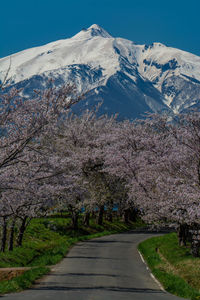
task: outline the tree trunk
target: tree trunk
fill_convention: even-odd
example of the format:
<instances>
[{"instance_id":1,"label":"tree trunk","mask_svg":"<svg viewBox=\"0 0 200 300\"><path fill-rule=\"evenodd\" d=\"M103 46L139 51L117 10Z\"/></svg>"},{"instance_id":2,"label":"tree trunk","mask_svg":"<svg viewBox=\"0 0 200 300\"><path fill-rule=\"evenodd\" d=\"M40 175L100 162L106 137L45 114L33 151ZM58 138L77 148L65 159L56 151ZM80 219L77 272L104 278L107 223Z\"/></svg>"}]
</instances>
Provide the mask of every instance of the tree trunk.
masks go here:
<instances>
[{"instance_id":1,"label":"tree trunk","mask_svg":"<svg viewBox=\"0 0 200 300\"><path fill-rule=\"evenodd\" d=\"M137 216L137 210L135 208L131 208L129 211L129 220L133 222L136 222Z\"/></svg>"},{"instance_id":2,"label":"tree trunk","mask_svg":"<svg viewBox=\"0 0 200 300\"><path fill-rule=\"evenodd\" d=\"M5 252L7 237L7 217L3 217L3 228L2 235L1 248L1 252Z\"/></svg>"},{"instance_id":3,"label":"tree trunk","mask_svg":"<svg viewBox=\"0 0 200 300\"><path fill-rule=\"evenodd\" d=\"M13 251L14 237L14 232L16 220L16 219L15 215L12 221L10 232L9 247L9 251Z\"/></svg>"},{"instance_id":4,"label":"tree trunk","mask_svg":"<svg viewBox=\"0 0 200 300\"><path fill-rule=\"evenodd\" d=\"M110 198L108 205L107 212L107 220L110 222L114 221L113 220L113 202Z\"/></svg>"},{"instance_id":5,"label":"tree trunk","mask_svg":"<svg viewBox=\"0 0 200 300\"><path fill-rule=\"evenodd\" d=\"M97 223L98 225L102 225L103 223L103 219L104 209L104 205L101 205L99 208L99 210L97 218Z\"/></svg>"},{"instance_id":6,"label":"tree trunk","mask_svg":"<svg viewBox=\"0 0 200 300\"><path fill-rule=\"evenodd\" d=\"M200 255L200 250L199 252L200 248L200 241L194 240L192 240L191 245L191 254L195 257L199 257Z\"/></svg>"},{"instance_id":7,"label":"tree trunk","mask_svg":"<svg viewBox=\"0 0 200 300\"><path fill-rule=\"evenodd\" d=\"M129 209L125 209L123 215L124 221L127 225L129 222Z\"/></svg>"},{"instance_id":8,"label":"tree trunk","mask_svg":"<svg viewBox=\"0 0 200 300\"><path fill-rule=\"evenodd\" d=\"M72 211L72 228L75 230L79 229L78 228L78 223L79 213L76 211Z\"/></svg>"},{"instance_id":9,"label":"tree trunk","mask_svg":"<svg viewBox=\"0 0 200 300\"><path fill-rule=\"evenodd\" d=\"M89 226L90 214L90 212L86 212L84 215L84 221L83 222L85 226Z\"/></svg>"},{"instance_id":10,"label":"tree trunk","mask_svg":"<svg viewBox=\"0 0 200 300\"><path fill-rule=\"evenodd\" d=\"M186 246L186 244L188 237L188 225L186 224L180 224L178 230L178 237L179 245L182 246Z\"/></svg>"},{"instance_id":11,"label":"tree trunk","mask_svg":"<svg viewBox=\"0 0 200 300\"><path fill-rule=\"evenodd\" d=\"M197 224L193 224L193 226L191 226L189 231L190 233L191 252L191 254L195 257L199 257L200 255L200 226Z\"/></svg>"},{"instance_id":12,"label":"tree trunk","mask_svg":"<svg viewBox=\"0 0 200 300\"><path fill-rule=\"evenodd\" d=\"M112 211L109 211L107 216L107 220L110 222L114 221L113 220L113 218Z\"/></svg>"},{"instance_id":13,"label":"tree trunk","mask_svg":"<svg viewBox=\"0 0 200 300\"><path fill-rule=\"evenodd\" d=\"M22 221L19 231L19 233L17 243L18 246L22 246L22 244L24 233L26 229L26 222L28 217L26 215Z\"/></svg>"}]
</instances>

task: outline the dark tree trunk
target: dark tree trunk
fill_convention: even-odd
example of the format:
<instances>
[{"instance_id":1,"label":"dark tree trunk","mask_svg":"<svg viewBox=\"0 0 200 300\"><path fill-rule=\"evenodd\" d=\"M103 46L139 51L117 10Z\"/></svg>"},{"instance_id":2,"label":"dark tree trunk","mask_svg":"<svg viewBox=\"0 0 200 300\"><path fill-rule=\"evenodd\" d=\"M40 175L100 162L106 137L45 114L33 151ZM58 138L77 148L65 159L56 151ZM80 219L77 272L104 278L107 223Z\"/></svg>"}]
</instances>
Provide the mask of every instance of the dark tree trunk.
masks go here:
<instances>
[{"instance_id":1,"label":"dark tree trunk","mask_svg":"<svg viewBox=\"0 0 200 300\"><path fill-rule=\"evenodd\" d=\"M129 220L133 222L136 222L137 216L137 210L135 208L131 208L129 211Z\"/></svg>"},{"instance_id":2,"label":"dark tree trunk","mask_svg":"<svg viewBox=\"0 0 200 300\"><path fill-rule=\"evenodd\" d=\"M86 212L84 216L84 221L83 222L85 226L89 226L90 217L90 213L88 212Z\"/></svg>"},{"instance_id":3,"label":"dark tree trunk","mask_svg":"<svg viewBox=\"0 0 200 300\"><path fill-rule=\"evenodd\" d=\"M124 221L127 225L129 222L129 209L125 209L123 215Z\"/></svg>"},{"instance_id":4,"label":"dark tree trunk","mask_svg":"<svg viewBox=\"0 0 200 300\"><path fill-rule=\"evenodd\" d=\"M188 238L188 225L186 224L180 224L178 230L178 241L180 246L186 246L186 245Z\"/></svg>"},{"instance_id":5,"label":"dark tree trunk","mask_svg":"<svg viewBox=\"0 0 200 300\"><path fill-rule=\"evenodd\" d=\"M2 235L1 248L1 252L5 252L7 237L7 217L3 217L3 228Z\"/></svg>"},{"instance_id":6,"label":"dark tree trunk","mask_svg":"<svg viewBox=\"0 0 200 300\"><path fill-rule=\"evenodd\" d=\"M19 231L18 239L17 240L17 244L18 246L22 246L22 244L24 233L26 229L26 222L28 217L24 217L21 224Z\"/></svg>"},{"instance_id":7,"label":"dark tree trunk","mask_svg":"<svg viewBox=\"0 0 200 300\"><path fill-rule=\"evenodd\" d=\"M113 220L113 218L112 211L109 211L107 216L107 220L110 222L114 221Z\"/></svg>"},{"instance_id":8,"label":"dark tree trunk","mask_svg":"<svg viewBox=\"0 0 200 300\"><path fill-rule=\"evenodd\" d=\"M107 216L107 220L110 222L114 221L113 220L113 207L114 205L112 200L110 198L108 205Z\"/></svg>"},{"instance_id":9,"label":"dark tree trunk","mask_svg":"<svg viewBox=\"0 0 200 300\"><path fill-rule=\"evenodd\" d=\"M124 212L123 208L119 206L118 209L117 214L119 218L123 218L124 214Z\"/></svg>"},{"instance_id":10,"label":"dark tree trunk","mask_svg":"<svg viewBox=\"0 0 200 300\"><path fill-rule=\"evenodd\" d=\"M104 205L101 205L99 208L99 210L97 218L97 223L98 225L102 225L103 223L103 219L104 209Z\"/></svg>"},{"instance_id":11,"label":"dark tree trunk","mask_svg":"<svg viewBox=\"0 0 200 300\"><path fill-rule=\"evenodd\" d=\"M79 213L76 211L72 211L72 228L75 230L79 229L78 228L78 223Z\"/></svg>"},{"instance_id":12,"label":"dark tree trunk","mask_svg":"<svg viewBox=\"0 0 200 300\"><path fill-rule=\"evenodd\" d=\"M9 251L13 251L14 237L14 232L16 220L16 217L14 217L12 221L10 232L9 247Z\"/></svg>"},{"instance_id":13,"label":"dark tree trunk","mask_svg":"<svg viewBox=\"0 0 200 300\"><path fill-rule=\"evenodd\" d=\"M191 245L191 254L195 257L199 257L200 255L200 241L194 240L192 240Z\"/></svg>"},{"instance_id":14,"label":"dark tree trunk","mask_svg":"<svg viewBox=\"0 0 200 300\"><path fill-rule=\"evenodd\" d=\"M191 250L191 254L195 257L199 257L200 255L200 227L199 225L194 223L189 229L190 236Z\"/></svg>"}]
</instances>

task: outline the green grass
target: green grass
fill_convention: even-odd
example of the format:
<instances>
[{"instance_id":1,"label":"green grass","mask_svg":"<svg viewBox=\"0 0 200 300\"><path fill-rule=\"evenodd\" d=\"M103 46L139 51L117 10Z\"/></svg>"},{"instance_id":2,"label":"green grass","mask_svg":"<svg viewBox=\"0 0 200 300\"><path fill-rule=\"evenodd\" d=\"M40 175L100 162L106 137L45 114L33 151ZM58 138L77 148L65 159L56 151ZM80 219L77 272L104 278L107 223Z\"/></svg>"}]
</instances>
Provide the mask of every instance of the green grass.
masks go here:
<instances>
[{"instance_id":1,"label":"green grass","mask_svg":"<svg viewBox=\"0 0 200 300\"><path fill-rule=\"evenodd\" d=\"M38 279L43 275L48 273L50 270L49 268L45 267L36 267L24 272L23 274L10 280L8 280L0 282L0 294L3 294L11 292L18 292L30 287L31 287L32 283Z\"/></svg>"},{"instance_id":2,"label":"green grass","mask_svg":"<svg viewBox=\"0 0 200 300\"><path fill-rule=\"evenodd\" d=\"M179 247L177 237L175 233L171 233L160 237L155 237L147 240L139 244L138 248L141 253L149 266L152 272L155 276L161 283L163 285L164 289L171 293L184 298L189 298L195 300L200 299L200 258L194 258L190 253L189 248L185 247Z\"/></svg>"},{"instance_id":3,"label":"green grass","mask_svg":"<svg viewBox=\"0 0 200 300\"><path fill-rule=\"evenodd\" d=\"M10 280L0 282L0 294L17 291L30 287L31 285L36 279L49 272L49 268L44 267L56 264L64 257L71 247L73 245L79 241L87 240L93 238L116 233L127 231L134 228L140 227L144 225L140 219L136 223L124 224L122 221L116 220L112 223L105 221L102 226L98 225L91 219L89 227L83 226L80 219L79 230L73 230L70 226L70 218L50 217L52 218L36 219L32 220L25 234L22 247L17 247L11 252L7 251L4 253L0 253L0 268L13 267L32 267L30 270L26 271L21 275Z\"/></svg>"}]
</instances>

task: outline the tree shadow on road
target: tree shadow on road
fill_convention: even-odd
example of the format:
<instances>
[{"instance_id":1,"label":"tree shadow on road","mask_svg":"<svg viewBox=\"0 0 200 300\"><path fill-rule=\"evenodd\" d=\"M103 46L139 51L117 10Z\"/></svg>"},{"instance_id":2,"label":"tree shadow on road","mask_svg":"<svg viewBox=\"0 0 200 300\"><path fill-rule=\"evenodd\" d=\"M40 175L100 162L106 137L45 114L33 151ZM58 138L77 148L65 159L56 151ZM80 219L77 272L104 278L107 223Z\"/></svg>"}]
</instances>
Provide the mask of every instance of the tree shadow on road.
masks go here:
<instances>
[{"instance_id":1,"label":"tree shadow on road","mask_svg":"<svg viewBox=\"0 0 200 300\"><path fill-rule=\"evenodd\" d=\"M120 293L118 292L129 293L158 293L162 294L166 293L158 289L140 288L135 288L108 286L96 286L88 287L90 286L81 287L75 286L77 287L68 287L60 285L55 285L55 282L48 282L47 286L46 284L45 286L44 283L38 285L32 288L32 290L38 290L57 291L86 291L90 290L95 291L106 291L115 292Z\"/></svg>"},{"instance_id":2,"label":"tree shadow on road","mask_svg":"<svg viewBox=\"0 0 200 300\"><path fill-rule=\"evenodd\" d=\"M117 259L108 257L104 257L90 256L68 256L65 258L70 259L85 259L98 260L100 259L103 260L101 259L106 260L119 260L121 259Z\"/></svg>"},{"instance_id":3,"label":"tree shadow on road","mask_svg":"<svg viewBox=\"0 0 200 300\"><path fill-rule=\"evenodd\" d=\"M89 273L72 273L60 274L53 273L48 275L49 277L60 276L65 277L78 276L89 277L87 276L92 277L99 277L97 276L108 277L118 278L122 277L121 275L111 274L105 274ZM129 276L124 276L123 274L123 279L124 277L128 277Z\"/></svg>"}]
</instances>

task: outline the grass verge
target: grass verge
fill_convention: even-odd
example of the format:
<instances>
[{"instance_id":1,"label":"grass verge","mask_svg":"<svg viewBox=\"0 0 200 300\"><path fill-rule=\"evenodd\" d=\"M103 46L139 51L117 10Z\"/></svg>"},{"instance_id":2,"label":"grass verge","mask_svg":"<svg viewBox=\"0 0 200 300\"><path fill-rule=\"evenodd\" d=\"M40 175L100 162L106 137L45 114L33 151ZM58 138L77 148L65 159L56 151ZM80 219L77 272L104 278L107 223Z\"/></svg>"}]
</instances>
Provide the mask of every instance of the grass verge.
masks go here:
<instances>
[{"instance_id":1,"label":"grass verge","mask_svg":"<svg viewBox=\"0 0 200 300\"><path fill-rule=\"evenodd\" d=\"M166 291L181 297L196 300L200 300L200 258L194 258L190 253L189 248L185 247L179 247L177 237L175 233L171 233L160 237L154 237L143 242L139 244L138 248L151 270L153 274L160 282Z\"/></svg>"},{"instance_id":2,"label":"grass verge","mask_svg":"<svg viewBox=\"0 0 200 300\"><path fill-rule=\"evenodd\" d=\"M49 268L45 267L36 267L24 272L22 275L15 277L10 280L8 280L0 282L0 294L3 294L11 292L18 292L30 287L31 287L32 283L34 282L38 279L43 275L48 273L50 270Z\"/></svg>"},{"instance_id":3,"label":"grass verge","mask_svg":"<svg viewBox=\"0 0 200 300\"><path fill-rule=\"evenodd\" d=\"M64 257L71 247L73 245L79 241L86 240L102 236L126 231L143 226L144 225L139 219L136 223L125 224L117 219L111 223L106 220L102 226L95 224L94 220L90 220L90 226L84 226L80 219L79 230L72 230L70 226L70 218L59 218L51 217L53 218L36 219L32 220L26 232L24 239L23 246L14 248L12 252L7 251L0 254L0 268L17 267L32 267L30 270L26 271L21 275L9 280L0 281L0 294L4 294L10 292L20 291L31 286L33 282L43 275L48 273L50 269L47 266L53 265L57 263Z\"/></svg>"}]
</instances>

